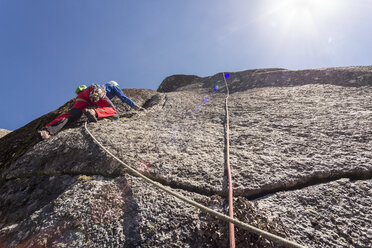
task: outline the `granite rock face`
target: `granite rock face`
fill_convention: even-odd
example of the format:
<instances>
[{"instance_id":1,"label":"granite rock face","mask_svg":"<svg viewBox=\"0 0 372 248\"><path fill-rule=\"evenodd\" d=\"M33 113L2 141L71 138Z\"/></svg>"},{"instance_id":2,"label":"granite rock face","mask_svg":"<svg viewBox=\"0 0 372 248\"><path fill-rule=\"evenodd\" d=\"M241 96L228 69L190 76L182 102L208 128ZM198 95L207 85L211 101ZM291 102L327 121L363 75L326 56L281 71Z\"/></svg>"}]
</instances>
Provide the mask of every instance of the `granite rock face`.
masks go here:
<instances>
[{"instance_id":1,"label":"granite rock face","mask_svg":"<svg viewBox=\"0 0 372 248\"><path fill-rule=\"evenodd\" d=\"M230 161L232 169L235 214L238 219L310 247L369 247L372 242L371 208L372 204L372 128L372 66L294 71L279 69L262 69L231 73L227 81L230 91L229 103L230 121ZM82 126L86 119L82 119L46 141L30 140L21 143L26 151L10 158L2 156L0 196L0 247L228 247L228 225L184 203L131 175L117 162L96 145ZM104 119L88 125L89 130L116 156L154 180L213 209L226 213L227 185L225 167L225 139L224 134L226 90L222 73L207 78L176 76L170 77L159 86L160 92L145 90L123 90L127 95L146 108L145 112L133 111L119 101L113 101L119 109L120 119ZM280 247L271 242L236 228L237 247ZM52 117L48 116L15 131L21 133L43 125ZM18 151L16 140L8 137L5 143L0 143L12 154Z\"/></svg>"},{"instance_id":2,"label":"granite rock face","mask_svg":"<svg viewBox=\"0 0 372 248\"><path fill-rule=\"evenodd\" d=\"M200 79L200 77L193 75L173 75L164 79L163 81L160 85L157 90L159 92L171 92L183 86L191 84L195 79Z\"/></svg>"},{"instance_id":3,"label":"granite rock face","mask_svg":"<svg viewBox=\"0 0 372 248\"><path fill-rule=\"evenodd\" d=\"M11 132L13 132L5 129L0 129L0 138L1 138L10 133Z\"/></svg>"},{"instance_id":4,"label":"granite rock face","mask_svg":"<svg viewBox=\"0 0 372 248\"><path fill-rule=\"evenodd\" d=\"M276 193L258 201L258 207L265 211L272 218L280 218L290 236L296 239L301 239L310 247L318 247L320 243L324 247L368 247L371 245L372 231L371 227L372 207L371 203L372 189L372 180L357 180L341 179L332 182L316 185L299 190Z\"/></svg>"}]
</instances>

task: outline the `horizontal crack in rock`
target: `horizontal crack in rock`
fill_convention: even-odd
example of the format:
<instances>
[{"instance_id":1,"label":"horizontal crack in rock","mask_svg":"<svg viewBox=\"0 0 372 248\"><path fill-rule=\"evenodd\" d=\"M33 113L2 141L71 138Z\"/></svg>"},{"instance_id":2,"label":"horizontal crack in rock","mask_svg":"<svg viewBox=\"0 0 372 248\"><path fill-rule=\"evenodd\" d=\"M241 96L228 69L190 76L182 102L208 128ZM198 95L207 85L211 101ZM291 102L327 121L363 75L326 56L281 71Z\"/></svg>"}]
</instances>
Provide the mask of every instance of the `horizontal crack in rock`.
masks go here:
<instances>
[{"instance_id":1,"label":"horizontal crack in rock","mask_svg":"<svg viewBox=\"0 0 372 248\"><path fill-rule=\"evenodd\" d=\"M245 191L244 190L240 191L234 192L234 195L239 196L243 196L250 200L255 200L262 197L279 192L286 191L290 191L300 189L307 187L330 182L338 180L343 178L347 178L353 180L365 180L372 179L372 170L352 170L354 171L342 172L334 172L322 173L308 176L304 178L300 178L295 181L268 185L261 188L261 189Z\"/></svg>"},{"instance_id":2,"label":"horizontal crack in rock","mask_svg":"<svg viewBox=\"0 0 372 248\"><path fill-rule=\"evenodd\" d=\"M245 197L250 200L255 200L262 197L279 192L286 191L290 191L299 189L324 183L328 183L334 181L344 178L348 178L352 180L367 180L372 179L372 170L353 170L355 171L343 172L335 172L323 173L299 179L295 181L276 184L266 185L260 189L248 190L234 190L234 196L240 196ZM170 187L174 189L179 189L201 195L208 196L218 195L223 197L227 197L227 191L218 191L202 188L192 185L179 182L147 173L145 175L154 181ZM1 177L0 181L6 181L18 179L27 178L38 176L67 175L75 176L84 174L90 176L100 175L109 178L115 178L129 173L125 170L120 173L97 173L85 171L71 172L73 171L46 171L35 173L16 175L7 178Z\"/></svg>"}]
</instances>

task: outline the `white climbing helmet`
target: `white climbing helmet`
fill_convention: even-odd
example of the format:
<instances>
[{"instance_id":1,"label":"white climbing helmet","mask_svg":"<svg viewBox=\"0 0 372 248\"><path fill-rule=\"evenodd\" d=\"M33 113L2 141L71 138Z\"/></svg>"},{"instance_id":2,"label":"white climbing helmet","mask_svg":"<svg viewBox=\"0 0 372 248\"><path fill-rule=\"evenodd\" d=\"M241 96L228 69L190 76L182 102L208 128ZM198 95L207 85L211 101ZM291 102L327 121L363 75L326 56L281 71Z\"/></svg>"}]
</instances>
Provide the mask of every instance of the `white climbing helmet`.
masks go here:
<instances>
[{"instance_id":1,"label":"white climbing helmet","mask_svg":"<svg viewBox=\"0 0 372 248\"><path fill-rule=\"evenodd\" d=\"M118 87L120 85L115 81L111 81L107 83Z\"/></svg>"}]
</instances>

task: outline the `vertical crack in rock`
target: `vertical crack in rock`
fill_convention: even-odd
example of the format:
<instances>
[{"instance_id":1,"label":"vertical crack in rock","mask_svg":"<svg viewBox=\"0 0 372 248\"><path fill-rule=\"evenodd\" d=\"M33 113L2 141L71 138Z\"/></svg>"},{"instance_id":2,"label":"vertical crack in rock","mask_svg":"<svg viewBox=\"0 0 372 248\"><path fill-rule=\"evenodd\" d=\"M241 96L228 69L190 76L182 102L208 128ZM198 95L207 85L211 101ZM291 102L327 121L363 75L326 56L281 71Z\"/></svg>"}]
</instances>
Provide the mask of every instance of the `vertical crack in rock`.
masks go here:
<instances>
[{"instance_id":1,"label":"vertical crack in rock","mask_svg":"<svg viewBox=\"0 0 372 248\"><path fill-rule=\"evenodd\" d=\"M164 102L162 106L162 109L164 109L168 100L167 94L166 96L165 94Z\"/></svg>"}]
</instances>

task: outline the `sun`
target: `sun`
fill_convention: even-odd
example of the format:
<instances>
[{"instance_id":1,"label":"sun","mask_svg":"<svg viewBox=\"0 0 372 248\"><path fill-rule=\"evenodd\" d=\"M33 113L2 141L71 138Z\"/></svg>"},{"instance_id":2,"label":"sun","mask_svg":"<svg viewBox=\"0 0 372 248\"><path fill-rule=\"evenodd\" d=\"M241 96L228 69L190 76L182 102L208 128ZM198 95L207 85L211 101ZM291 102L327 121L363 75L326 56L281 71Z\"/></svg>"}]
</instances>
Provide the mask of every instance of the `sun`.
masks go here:
<instances>
[{"instance_id":1,"label":"sun","mask_svg":"<svg viewBox=\"0 0 372 248\"><path fill-rule=\"evenodd\" d=\"M282 65L288 63L288 67L294 67L300 65L307 65L313 61L323 62L326 59L332 60L332 56L342 42L338 34L340 27L340 21L347 10L348 3L344 0L260 0L256 8L255 17L251 23L254 24L255 37L259 42L260 46L265 53L267 61L281 61ZM326 58L321 54L329 54Z\"/></svg>"},{"instance_id":2,"label":"sun","mask_svg":"<svg viewBox=\"0 0 372 248\"><path fill-rule=\"evenodd\" d=\"M342 0L266 0L268 1L263 1L264 17L270 27L284 34L296 33L300 35L310 34L311 35L317 35L318 26L327 25L327 23L334 15L339 10Z\"/></svg>"}]
</instances>

